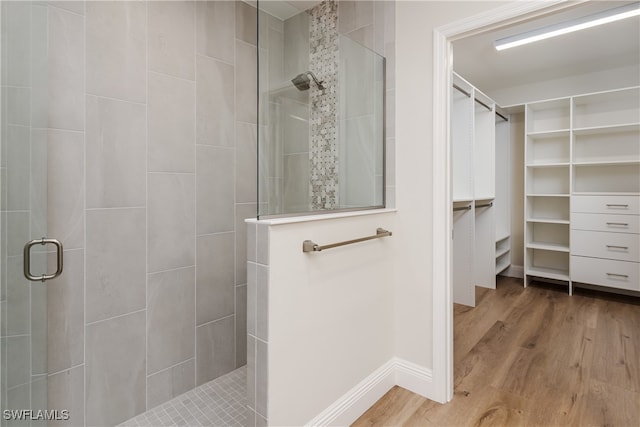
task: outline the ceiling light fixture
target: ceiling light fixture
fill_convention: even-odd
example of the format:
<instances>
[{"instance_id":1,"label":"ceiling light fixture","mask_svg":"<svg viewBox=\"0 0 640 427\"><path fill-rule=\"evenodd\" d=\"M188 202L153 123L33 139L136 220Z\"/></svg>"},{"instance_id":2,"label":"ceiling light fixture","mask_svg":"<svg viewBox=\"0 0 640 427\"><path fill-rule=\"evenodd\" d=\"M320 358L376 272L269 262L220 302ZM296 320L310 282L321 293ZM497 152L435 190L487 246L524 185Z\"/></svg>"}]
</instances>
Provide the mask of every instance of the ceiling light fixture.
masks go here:
<instances>
[{"instance_id":1,"label":"ceiling light fixture","mask_svg":"<svg viewBox=\"0 0 640 427\"><path fill-rule=\"evenodd\" d=\"M636 2L631 4L615 8L576 19L530 31L520 34L500 39L494 42L495 48L499 51L518 46L585 29L601 25L631 17L640 15L640 2Z\"/></svg>"}]
</instances>

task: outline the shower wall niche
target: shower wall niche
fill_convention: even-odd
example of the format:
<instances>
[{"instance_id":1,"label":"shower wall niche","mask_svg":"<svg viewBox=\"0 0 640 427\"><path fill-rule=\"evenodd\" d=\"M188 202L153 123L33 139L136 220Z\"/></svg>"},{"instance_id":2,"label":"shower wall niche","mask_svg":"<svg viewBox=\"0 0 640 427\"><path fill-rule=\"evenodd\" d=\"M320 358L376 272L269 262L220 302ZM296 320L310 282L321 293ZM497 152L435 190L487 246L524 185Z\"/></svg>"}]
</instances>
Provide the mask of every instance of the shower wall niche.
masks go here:
<instances>
[{"instance_id":1,"label":"shower wall niche","mask_svg":"<svg viewBox=\"0 0 640 427\"><path fill-rule=\"evenodd\" d=\"M376 38L371 25L358 27L353 18L341 20L341 14L357 15L358 2L323 1L309 9L301 11L283 2L259 2L258 33L259 106L258 123L258 180L259 216L281 215L349 209L377 208L385 206L384 158L385 84L385 58L371 49ZM375 21L374 6L370 17Z\"/></svg>"}]
</instances>

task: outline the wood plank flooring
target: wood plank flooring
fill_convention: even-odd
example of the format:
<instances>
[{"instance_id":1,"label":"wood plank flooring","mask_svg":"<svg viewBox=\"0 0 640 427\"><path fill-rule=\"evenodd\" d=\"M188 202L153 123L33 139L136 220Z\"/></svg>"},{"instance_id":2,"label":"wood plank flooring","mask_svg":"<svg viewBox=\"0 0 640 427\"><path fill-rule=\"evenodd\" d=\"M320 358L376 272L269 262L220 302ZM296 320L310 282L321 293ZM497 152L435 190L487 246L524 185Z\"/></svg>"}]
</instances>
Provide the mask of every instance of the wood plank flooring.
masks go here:
<instances>
[{"instance_id":1,"label":"wood plank flooring","mask_svg":"<svg viewBox=\"0 0 640 427\"><path fill-rule=\"evenodd\" d=\"M525 289L521 279L499 277L496 290L476 288L476 308L454 305L454 398L447 405L441 405L396 386L387 393L352 425L357 427L372 426L607 426L640 427L640 298L576 289L573 296L567 296L566 287L535 283Z\"/></svg>"}]
</instances>

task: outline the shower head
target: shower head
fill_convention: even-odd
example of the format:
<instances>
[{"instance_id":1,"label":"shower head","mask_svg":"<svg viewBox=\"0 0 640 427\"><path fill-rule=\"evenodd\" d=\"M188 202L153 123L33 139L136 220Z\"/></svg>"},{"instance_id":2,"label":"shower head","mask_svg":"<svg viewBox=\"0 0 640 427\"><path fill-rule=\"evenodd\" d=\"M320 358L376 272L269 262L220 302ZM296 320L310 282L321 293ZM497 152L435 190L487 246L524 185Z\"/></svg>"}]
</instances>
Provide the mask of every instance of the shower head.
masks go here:
<instances>
[{"instance_id":1,"label":"shower head","mask_svg":"<svg viewBox=\"0 0 640 427\"><path fill-rule=\"evenodd\" d=\"M311 87L309 86L312 78L316 85L320 90L324 90L323 81L319 81L314 74L310 70L300 74L295 77L291 80L298 90L303 91L307 90ZM311 78L310 80L309 75Z\"/></svg>"},{"instance_id":2,"label":"shower head","mask_svg":"<svg viewBox=\"0 0 640 427\"><path fill-rule=\"evenodd\" d=\"M310 80L308 76L304 73L298 75L291 80L292 82L298 90L303 91L308 90L310 87Z\"/></svg>"}]
</instances>

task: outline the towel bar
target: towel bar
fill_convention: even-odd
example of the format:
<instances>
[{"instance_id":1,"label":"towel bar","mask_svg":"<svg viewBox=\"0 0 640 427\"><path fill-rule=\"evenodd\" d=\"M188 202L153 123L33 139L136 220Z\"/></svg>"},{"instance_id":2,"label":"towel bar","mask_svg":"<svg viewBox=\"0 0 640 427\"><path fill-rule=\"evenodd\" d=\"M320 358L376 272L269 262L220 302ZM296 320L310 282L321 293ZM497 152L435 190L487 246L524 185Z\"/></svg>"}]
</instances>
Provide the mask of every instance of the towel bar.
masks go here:
<instances>
[{"instance_id":1,"label":"towel bar","mask_svg":"<svg viewBox=\"0 0 640 427\"><path fill-rule=\"evenodd\" d=\"M392 236L392 232L385 230L379 227L376 231L376 235L335 243L321 246L317 244L310 240L305 240L303 243L303 252L318 252L324 250L346 245L365 241L383 237Z\"/></svg>"}]
</instances>

